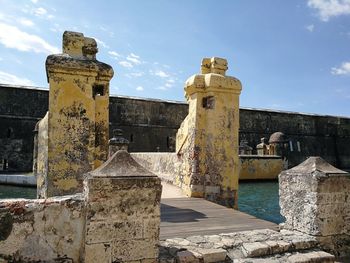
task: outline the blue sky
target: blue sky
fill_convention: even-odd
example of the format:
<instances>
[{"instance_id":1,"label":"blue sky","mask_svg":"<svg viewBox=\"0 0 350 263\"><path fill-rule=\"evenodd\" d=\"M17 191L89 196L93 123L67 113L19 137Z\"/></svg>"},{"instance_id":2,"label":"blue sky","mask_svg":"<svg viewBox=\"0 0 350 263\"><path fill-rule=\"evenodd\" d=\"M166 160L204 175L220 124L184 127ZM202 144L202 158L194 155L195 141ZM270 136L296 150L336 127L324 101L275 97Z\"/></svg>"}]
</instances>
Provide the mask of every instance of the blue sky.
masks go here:
<instances>
[{"instance_id":1,"label":"blue sky","mask_svg":"<svg viewBox=\"0 0 350 263\"><path fill-rule=\"evenodd\" d=\"M105 62L113 66L115 75L111 83L111 94L184 101L183 85L186 79L199 71L202 58L216 56L226 58L229 64L228 74L239 78L243 85L240 103L242 107L264 108L322 114L346 116L350 117L350 0L293 0L288 1L272 0L223 0L219 1L205 0L148 0L100 1L42 0L0 0L0 83L4 83L47 87L45 68L45 59L48 54L61 52L62 33L66 30L82 32L87 36L96 38L99 46L98 60Z\"/></svg>"}]
</instances>

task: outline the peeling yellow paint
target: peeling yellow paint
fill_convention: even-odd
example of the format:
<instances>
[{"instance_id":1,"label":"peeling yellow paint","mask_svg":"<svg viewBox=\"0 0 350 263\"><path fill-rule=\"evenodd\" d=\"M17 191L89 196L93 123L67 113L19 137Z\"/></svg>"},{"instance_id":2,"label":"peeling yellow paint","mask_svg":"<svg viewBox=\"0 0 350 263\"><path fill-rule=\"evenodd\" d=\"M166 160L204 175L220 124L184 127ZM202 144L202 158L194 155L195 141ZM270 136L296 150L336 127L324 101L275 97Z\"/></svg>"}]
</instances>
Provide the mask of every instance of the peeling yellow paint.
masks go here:
<instances>
[{"instance_id":1,"label":"peeling yellow paint","mask_svg":"<svg viewBox=\"0 0 350 263\"><path fill-rule=\"evenodd\" d=\"M107 160L108 150L109 124L109 82L113 75L112 67L96 60L95 55L97 51L96 41L90 38L86 38L83 34L74 32L65 32L63 36L63 54L51 55L47 58L46 65L47 74L50 87L49 100L49 112L47 124L48 135L47 166L46 184L41 184L45 191L40 191L42 197L76 193L82 190L83 174L96 168Z\"/></svg>"},{"instance_id":2,"label":"peeling yellow paint","mask_svg":"<svg viewBox=\"0 0 350 263\"><path fill-rule=\"evenodd\" d=\"M182 157L183 163L183 171L177 177L175 181L184 191L188 196L197 197L203 197L228 206L235 206L237 201L235 198L238 187L239 166L238 151L239 107L239 97L241 90L241 84L239 80L233 77L225 76L227 68L227 60L215 57L210 59L206 58L202 60L202 69L201 74L194 75L187 80L185 86L185 95L189 104L189 113L181 125L176 138L176 152Z\"/></svg>"},{"instance_id":3,"label":"peeling yellow paint","mask_svg":"<svg viewBox=\"0 0 350 263\"><path fill-rule=\"evenodd\" d=\"M60 179L53 182L55 183L53 183L55 187L64 191L68 191L72 189L76 189L78 186L78 181L74 178L70 179L62 178L64 179Z\"/></svg>"},{"instance_id":4,"label":"peeling yellow paint","mask_svg":"<svg viewBox=\"0 0 350 263\"><path fill-rule=\"evenodd\" d=\"M241 167L239 175L239 180L260 180L273 179L277 179L279 174L283 169L283 161L281 158L273 157L265 156L267 157L255 156L241 156L240 160L241 164Z\"/></svg>"}]
</instances>

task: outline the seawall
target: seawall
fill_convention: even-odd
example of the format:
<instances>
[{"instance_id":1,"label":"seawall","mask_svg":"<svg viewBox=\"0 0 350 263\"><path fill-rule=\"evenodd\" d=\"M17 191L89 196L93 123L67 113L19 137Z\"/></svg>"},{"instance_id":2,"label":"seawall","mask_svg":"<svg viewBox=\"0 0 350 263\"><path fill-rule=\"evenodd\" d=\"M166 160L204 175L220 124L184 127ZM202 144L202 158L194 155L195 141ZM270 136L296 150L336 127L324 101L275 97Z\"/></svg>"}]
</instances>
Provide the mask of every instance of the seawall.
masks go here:
<instances>
[{"instance_id":1,"label":"seawall","mask_svg":"<svg viewBox=\"0 0 350 263\"><path fill-rule=\"evenodd\" d=\"M280 131L285 134L293 147L288 150L289 167L294 166L304 160L309 156L320 156L337 167L344 169L350 169L350 118L341 117L257 109L240 108L240 139L246 139L253 148L259 143L261 137L269 137L273 132ZM124 135L130 142L129 148L130 152L168 152L174 151L176 131L188 112L188 104L180 102L119 96L111 96L110 98L110 133L116 128L123 129ZM48 108L48 90L32 87L5 85L0 85L0 171L6 167L7 171L22 172L32 171L34 129L37 121L44 116Z\"/></svg>"}]
</instances>

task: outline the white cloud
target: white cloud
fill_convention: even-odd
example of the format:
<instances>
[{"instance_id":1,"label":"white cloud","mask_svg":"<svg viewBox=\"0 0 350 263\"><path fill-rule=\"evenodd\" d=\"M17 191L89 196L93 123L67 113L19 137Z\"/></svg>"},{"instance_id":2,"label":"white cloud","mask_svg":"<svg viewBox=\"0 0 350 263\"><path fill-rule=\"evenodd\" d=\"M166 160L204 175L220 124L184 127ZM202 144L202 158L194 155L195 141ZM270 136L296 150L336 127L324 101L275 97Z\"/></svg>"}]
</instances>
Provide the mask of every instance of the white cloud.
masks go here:
<instances>
[{"instance_id":1,"label":"white cloud","mask_svg":"<svg viewBox=\"0 0 350 263\"><path fill-rule=\"evenodd\" d=\"M21 30L14 26L9 25L4 23L0 23L0 41L5 47L9 48L13 48L22 51L33 51L37 53L43 53L47 54L54 53L59 53L59 49L56 47L51 45L39 36L27 33Z\"/></svg>"},{"instance_id":2,"label":"white cloud","mask_svg":"<svg viewBox=\"0 0 350 263\"><path fill-rule=\"evenodd\" d=\"M35 5L38 1L39 0L31 0L31 3L32 1Z\"/></svg>"},{"instance_id":3,"label":"white cloud","mask_svg":"<svg viewBox=\"0 0 350 263\"><path fill-rule=\"evenodd\" d=\"M139 86L135 89L138 91L144 91L144 88L141 86Z\"/></svg>"},{"instance_id":4,"label":"white cloud","mask_svg":"<svg viewBox=\"0 0 350 263\"><path fill-rule=\"evenodd\" d=\"M53 25L54 26L49 29L53 32L62 32L63 34L64 30L58 23L54 23Z\"/></svg>"},{"instance_id":5,"label":"white cloud","mask_svg":"<svg viewBox=\"0 0 350 263\"><path fill-rule=\"evenodd\" d=\"M42 7L41 7L34 9L34 14L38 16L42 16L47 14L47 10Z\"/></svg>"},{"instance_id":6,"label":"white cloud","mask_svg":"<svg viewBox=\"0 0 350 263\"><path fill-rule=\"evenodd\" d=\"M140 57L140 56L133 54L135 53L130 53L130 56L134 58L139 59Z\"/></svg>"},{"instance_id":7,"label":"white cloud","mask_svg":"<svg viewBox=\"0 0 350 263\"><path fill-rule=\"evenodd\" d=\"M346 15L350 14L350 0L308 0L308 6L317 10L319 16L322 21L327 21L332 17L338 16L341 15Z\"/></svg>"},{"instance_id":8,"label":"white cloud","mask_svg":"<svg viewBox=\"0 0 350 263\"><path fill-rule=\"evenodd\" d=\"M45 8L41 7L37 8L36 8L32 10L32 12L35 16L44 18L48 19L52 19L54 17L53 15L48 13L48 12Z\"/></svg>"},{"instance_id":9,"label":"white cloud","mask_svg":"<svg viewBox=\"0 0 350 263\"><path fill-rule=\"evenodd\" d=\"M106 43L95 37L93 37L96 41L98 45L102 46L103 47L108 49L109 47Z\"/></svg>"},{"instance_id":10,"label":"white cloud","mask_svg":"<svg viewBox=\"0 0 350 263\"><path fill-rule=\"evenodd\" d=\"M47 10L46 9L42 7L37 7L39 8L34 9L34 14L38 16L42 16L47 14Z\"/></svg>"},{"instance_id":11,"label":"white cloud","mask_svg":"<svg viewBox=\"0 0 350 263\"><path fill-rule=\"evenodd\" d=\"M131 62L135 64L136 65L142 64L141 63L141 62L138 58L130 56L127 56L126 59Z\"/></svg>"},{"instance_id":12,"label":"white cloud","mask_svg":"<svg viewBox=\"0 0 350 263\"><path fill-rule=\"evenodd\" d=\"M18 20L21 25L30 27L35 25L34 22L26 18L21 18Z\"/></svg>"},{"instance_id":13,"label":"white cloud","mask_svg":"<svg viewBox=\"0 0 350 263\"><path fill-rule=\"evenodd\" d=\"M170 75L161 70L158 70L152 74L156 75L154 76L158 76L162 78L168 78Z\"/></svg>"},{"instance_id":14,"label":"white cloud","mask_svg":"<svg viewBox=\"0 0 350 263\"><path fill-rule=\"evenodd\" d=\"M313 32L314 30L314 25L312 24L310 25L309 25L305 27L308 31Z\"/></svg>"},{"instance_id":15,"label":"white cloud","mask_svg":"<svg viewBox=\"0 0 350 263\"><path fill-rule=\"evenodd\" d=\"M126 68L133 68L133 66L130 62L126 61L120 61L119 64L120 65Z\"/></svg>"},{"instance_id":16,"label":"white cloud","mask_svg":"<svg viewBox=\"0 0 350 263\"><path fill-rule=\"evenodd\" d=\"M146 73L142 72L134 72L129 74L132 76L135 77L140 77L144 75Z\"/></svg>"},{"instance_id":17,"label":"white cloud","mask_svg":"<svg viewBox=\"0 0 350 263\"><path fill-rule=\"evenodd\" d=\"M114 57L121 57L121 55L115 51L108 51L108 54L112 55Z\"/></svg>"},{"instance_id":18,"label":"white cloud","mask_svg":"<svg viewBox=\"0 0 350 263\"><path fill-rule=\"evenodd\" d=\"M343 62L341 66L337 68L338 67L334 67L331 69L331 73L334 75L350 75L350 62Z\"/></svg>"},{"instance_id":19,"label":"white cloud","mask_svg":"<svg viewBox=\"0 0 350 263\"><path fill-rule=\"evenodd\" d=\"M24 78L19 77L6 72L0 71L0 83L8 84L25 85L30 86L34 86L34 84L31 80Z\"/></svg>"}]
</instances>

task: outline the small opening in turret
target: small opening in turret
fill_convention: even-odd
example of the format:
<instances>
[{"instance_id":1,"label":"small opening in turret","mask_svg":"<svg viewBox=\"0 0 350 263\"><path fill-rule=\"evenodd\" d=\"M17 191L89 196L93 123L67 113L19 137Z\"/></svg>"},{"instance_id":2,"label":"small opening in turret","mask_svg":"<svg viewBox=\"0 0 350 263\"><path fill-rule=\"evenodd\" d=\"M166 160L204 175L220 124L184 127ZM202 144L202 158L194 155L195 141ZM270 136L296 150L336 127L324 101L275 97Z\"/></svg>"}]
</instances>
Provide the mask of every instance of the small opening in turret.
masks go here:
<instances>
[{"instance_id":1,"label":"small opening in turret","mask_svg":"<svg viewBox=\"0 0 350 263\"><path fill-rule=\"evenodd\" d=\"M130 134L130 142L133 142L134 139L133 134Z\"/></svg>"},{"instance_id":2,"label":"small opening in turret","mask_svg":"<svg viewBox=\"0 0 350 263\"><path fill-rule=\"evenodd\" d=\"M202 100L202 104L203 108L208 109L214 109L215 107L215 100L214 96L207 96L209 97L204 97Z\"/></svg>"},{"instance_id":3,"label":"small opening in turret","mask_svg":"<svg viewBox=\"0 0 350 263\"><path fill-rule=\"evenodd\" d=\"M93 88L92 93L93 91L93 98L95 99L96 96L104 96L105 94L104 90L105 92L105 90L103 85L94 85Z\"/></svg>"},{"instance_id":4,"label":"small opening in turret","mask_svg":"<svg viewBox=\"0 0 350 263\"><path fill-rule=\"evenodd\" d=\"M166 138L167 147L169 150L170 146L170 138L168 135Z\"/></svg>"}]
</instances>

